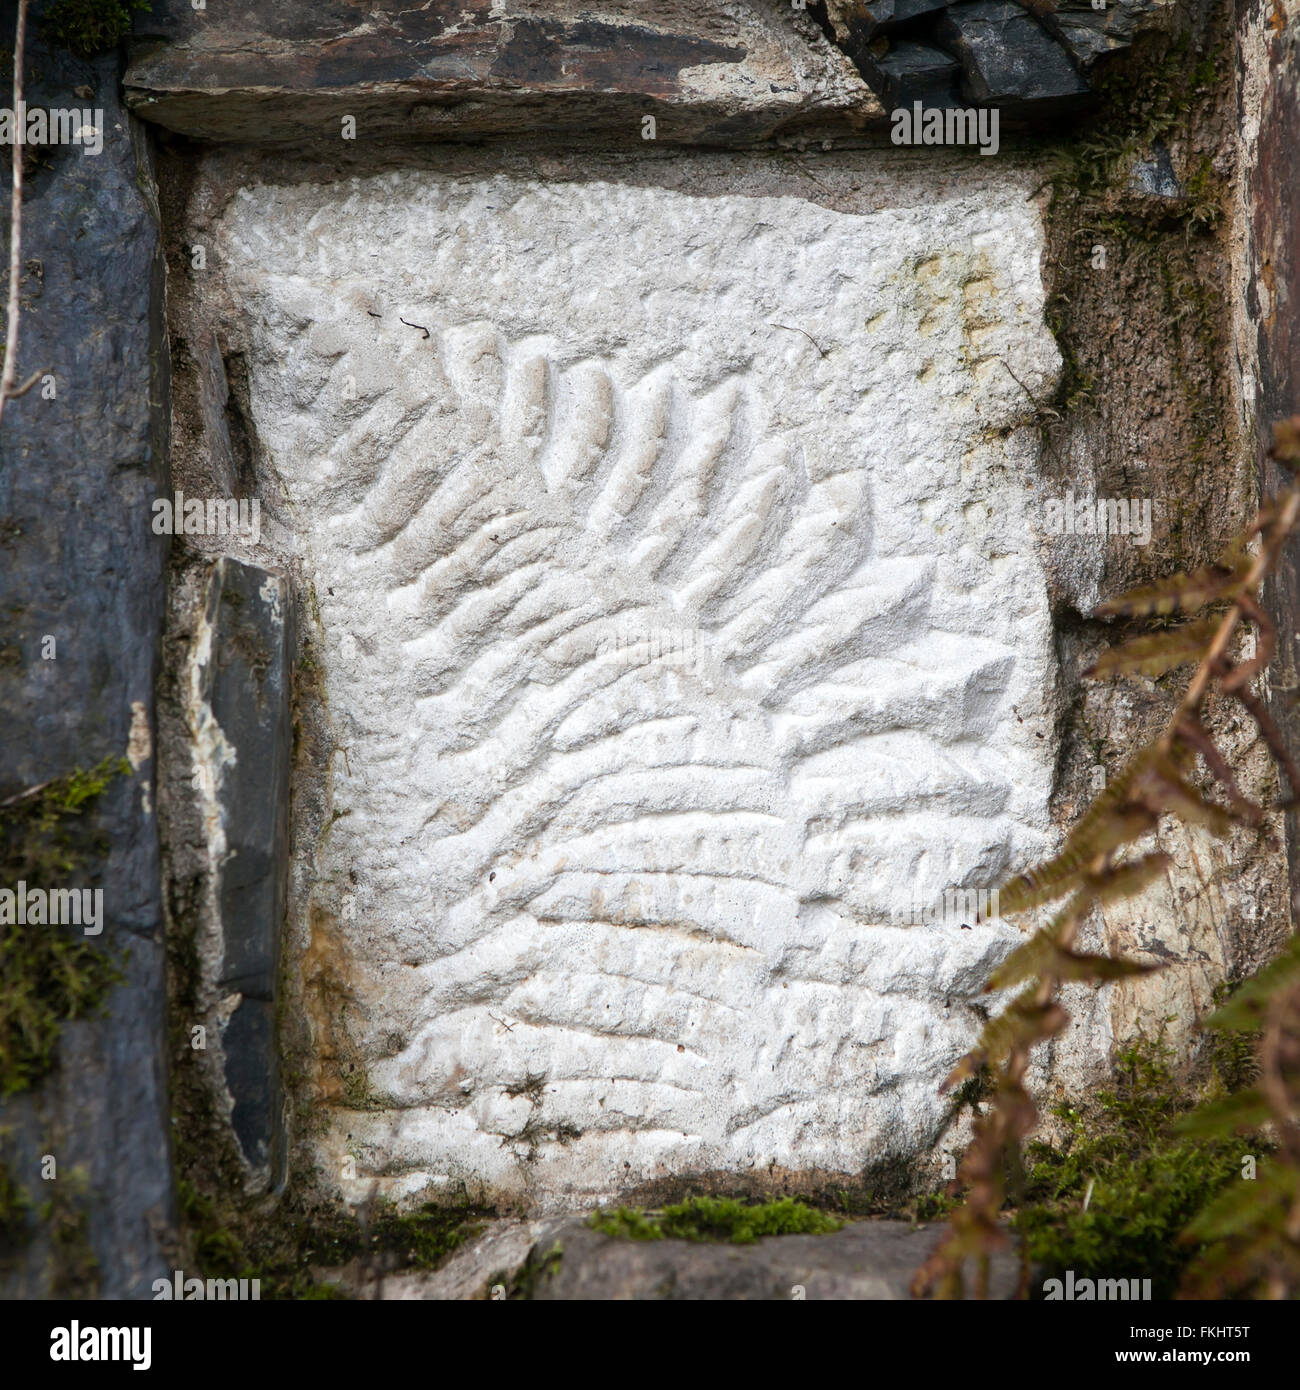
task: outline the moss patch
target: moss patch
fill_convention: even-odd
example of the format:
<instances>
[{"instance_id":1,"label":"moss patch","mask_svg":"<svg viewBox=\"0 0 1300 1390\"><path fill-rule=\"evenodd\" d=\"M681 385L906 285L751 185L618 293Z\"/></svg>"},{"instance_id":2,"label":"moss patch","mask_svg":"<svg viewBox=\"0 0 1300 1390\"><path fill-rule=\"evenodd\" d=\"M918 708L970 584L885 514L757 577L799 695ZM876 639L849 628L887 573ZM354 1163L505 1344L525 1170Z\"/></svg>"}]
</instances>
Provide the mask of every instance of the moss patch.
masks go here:
<instances>
[{"instance_id":1,"label":"moss patch","mask_svg":"<svg viewBox=\"0 0 1300 1390\"><path fill-rule=\"evenodd\" d=\"M41 32L46 39L65 48L80 57L87 58L97 53L117 46L129 32L134 14L151 11L149 0L56 0L40 21Z\"/></svg>"},{"instance_id":2,"label":"moss patch","mask_svg":"<svg viewBox=\"0 0 1300 1390\"><path fill-rule=\"evenodd\" d=\"M1179 1242L1186 1227L1231 1181L1241 1179L1241 1139L1199 1139L1177 1132L1176 1122L1193 1107L1196 1096L1177 1080L1170 1065L1170 1052L1160 1041L1142 1040L1119 1055L1114 1089L1099 1090L1085 1102L1059 1104L1053 1111L1066 1130L1059 1143L1034 1142L1028 1145L1024 1199L1014 1219L1032 1260L1041 1264L1044 1278L1059 1277L1072 1268L1076 1278L1151 1278L1153 1298L1172 1298L1187 1267L1203 1252L1203 1244Z\"/></svg>"},{"instance_id":3,"label":"moss patch","mask_svg":"<svg viewBox=\"0 0 1300 1390\"><path fill-rule=\"evenodd\" d=\"M321 1267L339 1267L358 1260L376 1272L437 1269L457 1249L480 1232L491 1211L467 1201L445 1205L427 1204L408 1214L382 1205L364 1222L351 1212L289 1195L269 1214L222 1209L217 1202L184 1179L179 1185L184 1224L203 1277L260 1279L263 1300L346 1299L351 1294L318 1274Z\"/></svg>"},{"instance_id":4,"label":"moss patch","mask_svg":"<svg viewBox=\"0 0 1300 1390\"><path fill-rule=\"evenodd\" d=\"M674 1238L700 1242L710 1241L746 1244L765 1236L793 1234L826 1234L840 1229L843 1223L825 1212L788 1197L750 1205L731 1198L697 1197L651 1212L620 1207L615 1211L594 1213L588 1223L591 1228L611 1236L642 1240Z\"/></svg>"},{"instance_id":5,"label":"moss patch","mask_svg":"<svg viewBox=\"0 0 1300 1390\"><path fill-rule=\"evenodd\" d=\"M31 1087L51 1069L62 1023L94 1014L111 986L123 977L117 963L101 948L71 934L64 926L18 923L0 923L0 1098ZM14 889L20 880L43 891L63 886L87 858L102 856L108 847L87 832L80 816L118 774L130 771L125 759L113 758L87 772L75 771L0 806L0 887Z\"/></svg>"}]
</instances>

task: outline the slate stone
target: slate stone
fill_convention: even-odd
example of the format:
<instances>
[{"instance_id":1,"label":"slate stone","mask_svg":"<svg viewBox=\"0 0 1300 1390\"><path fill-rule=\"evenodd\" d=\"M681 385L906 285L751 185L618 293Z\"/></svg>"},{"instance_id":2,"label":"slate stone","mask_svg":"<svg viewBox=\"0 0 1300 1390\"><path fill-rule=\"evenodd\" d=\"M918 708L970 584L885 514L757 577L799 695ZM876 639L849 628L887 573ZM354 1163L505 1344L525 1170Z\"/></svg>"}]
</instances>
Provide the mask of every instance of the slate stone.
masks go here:
<instances>
[{"instance_id":1,"label":"slate stone","mask_svg":"<svg viewBox=\"0 0 1300 1390\"><path fill-rule=\"evenodd\" d=\"M914 1227L908 1222L881 1220L856 1221L831 1234L765 1237L751 1244L699 1243L673 1239L639 1241L607 1236L588 1228L584 1220L576 1220L537 1241L528 1260L537 1277L531 1281L532 1297L539 1301L606 1300L734 1301L803 1299L817 1301L910 1299L909 1281L942 1236L942 1226ZM1020 1271L1012 1253L1000 1251L991 1260L990 1298L1014 1298ZM559 1246L558 1261L550 1253Z\"/></svg>"},{"instance_id":2,"label":"slate stone","mask_svg":"<svg viewBox=\"0 0 1300 1390\"><path fill-rule=\"evenodd\" d=\"M907 106L919 99L926 108L944 108L957 104L955 80L960 69L956 60L942 50L910 41L900 41L881 59L866 55L862 69L888 109Z\"/></svg>"},{"instance_id":3,"label":"slate stone","mask_svg":"<svg viewBox=\"0 0 1300 1390\"><path fill-rule=\"evenodd\" d=\"M103 888L105 923L96 944L124 961L125 981L109 994L105 1015L64 1025L55 1070L34 1088L0 1103L3 1158L34 1204L30 1245L0 1278L4 1296L40 1297L59 1287L61 1260L36 1212L52 1189L40 1181L40 1155L53 1153L72 1209L84 1214L84 1232L103 1297L148 1297L150 1282L167 1271L175 1208L169 1145L161 878L154 790L154 694L164 614L166 538L152 535L150 501L169 487L167 456L168 365L157 205L144 135L119 107L117 55L84 62L43 43L37 22L47 6L36 4L28 26L28 103L103 109L104 147L97 157L71 145L49 146L29 166L25 188L19 378L46 370L55 378L55 398L45 399L39 386L7 405L0 430L0 722L0 799L131 750L132 764L84 813L86 855L76 868L79 886ZM8 209L9 147L3 148L0 196ZM57 639L56 659L41 659L45 635Z\"/></svg>"},{"instance_id":4,"label":"slate stone","mask_svg":"<svg viewBox=\"0 0 1300 1390\"><path fill-rule=\"evenodd\" d=\"M373 0L222 0L219 13L194 11L188 0L154 0L151 13L136 20L126 87L130 107L145 118L197 138L287 144L319 142L339 152L342 116L355 117L357 141L503 137L515 142L590 136L596 131L640 145L642 114L657 113L659 141L743 141L830 120L843 120L845 130L881 112L870 92L804 13L787 10L779 16L720 0L664 0L620 14L594 14L578 2L537 7L522 0L434 0L402 7Z\"/></svg>"},{"instance_id":5,"label":"slate stone","mask_svg":"<svg viewBox=\"0 0 1300 1390\"><path fill-rule=\"evenodd\" d=\"M1156 0L1108 0L1104 10L1094 9L1090 0L1059 0L1054 9L1042 15L1043 26L1064 46L1081 70L1087 72L1099 58L1128 46L1142 32L1167 26L1171 7Z\"/></svg>"},{"instance_id":6,"label":"slate stone","mask_svg":"<svg viewBox=\"0 0 1300 1390\"><path fill-rule=\"evenodd\" d=\"M216 891L223 947L218 985L223 995L240 997L223 1032L226 1084L234 1102L233 1127L248 1164L270 1183L278 1179L282 1147L282 1110L275 1019L280 943L287 894L289 773L292 739L290 701L295 629L289 589L284 577L226 556L214 564L208 582L204 622L212 634L208 660L200 672L200 692L220 729L224 753L212 779L225 848Z\"/></svg>"},{"instance_id":7,"label":"slate stone","mask_svg":"<svg viewBox=\"0 0 1300 1390\"><path fill-rule=\"evenodd\" d=\"M1061 111L1088 93L1089 87L1065 53L1029 12L1012 0L977 0L973 3L952 6L934 28L934 38L959 59L963 70L961 91L969 102L1015 110L1030 105L1041 111Z\"/></svg>"},{"instance_id":8,"label":"slate stone","mask_svg":"<svg viewBox=\"0 0 1300 1390\"><path fill-rule=\"evenodd\" d=\"M830 20L840 41L847 40L846 47L853 42L864 45L881 33L887 33L930 15L935 15L945 9L950 0L829 0L827 7Z\"/></svg>"},{"instance_id":9,"label":"slate stone","mask_svg":"<svg viewBox=\"0 0 1300 1390\"><path fill-rule=\"evenodd\" d=\"M1186 191L1176 175L1168 149L1162 143L1156 142L1149 158L1136 161L1130 173L1130 185L1134 190L1147 196L1167 200L1179 200L1186 197Z\"/></svg>"}]
</instances>

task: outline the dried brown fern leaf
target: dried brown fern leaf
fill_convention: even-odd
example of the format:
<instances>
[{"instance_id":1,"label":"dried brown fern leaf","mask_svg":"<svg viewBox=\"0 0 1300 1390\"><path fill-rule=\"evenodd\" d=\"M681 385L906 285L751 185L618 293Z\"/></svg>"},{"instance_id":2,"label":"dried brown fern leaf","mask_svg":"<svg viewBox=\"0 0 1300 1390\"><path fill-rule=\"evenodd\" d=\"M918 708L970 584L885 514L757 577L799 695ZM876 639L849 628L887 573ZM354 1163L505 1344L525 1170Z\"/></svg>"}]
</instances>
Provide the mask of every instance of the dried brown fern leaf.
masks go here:
<instances>
[{"instance_id":1,"label":"dried brown fern leaf","mask_svg":"<svg viewBox=\"0 0 1300 1390\"><path fill-rule=\"evenodd\" d=\"M1006 1239L998 1224L1007 1167L1036 1121L1037 1111L1022 1082L1033 1047L1065 1028L1069 1017L1054 998L1064 979L1106 980L1146 970L1134 962L1076 953L1071 949L1077 924L1094 902L1130 898L1169 868L1169 857L1158 853L1116 866L1111 857L1173 814L1222 836L1236 820L1258 825L1264 811L1243 796L1230 767L1205 730L1201 712L1215 682L1245 705L1288 781L1293 801L1300 796L1300 775L1249 682L1269 665L1275 646L1272 624L1256 602L1260 589L1300 519L1300 489L1292 489L1266 504L1215 565L1162 579L1098 606L1096 616L1153 616L1197 612L1215 602L1228 605L1220 615L1127 643L1098 659L1089 675L1160 674L1193 659L1199 663L1164 735L1136 754L1082 816L1055 857L1015 877L999 891L1001 913L1023 912L1071 894L1064 909L1006 960L988 983L994 989L1030 982L1000 1015L986 1024L977 1046L956 1066L944 1089L989 1067L999 1080L990 1108L978 1118L958 1178L969 1186L966 1203L951 1215L948 1235L915 1277L912 1292L961 1297L963 1263L974 1258L986 1292L989 1253ZM1288 951L1285 965L1271 972L1269 986L1242 1002L1237 1012L1253 1020L1266 1013L1259 1080L1252 1104L1265 1101L1276 1124L1289 1127L1283 1146L1291 1161L1273 1180L1284 1209L1287 1251L1264 1256L1250 1204L1234 1192L1217 1219L1237 1232L1234 1249L1222 1248L1213 1254L1227 1276L1255 1279L1271 1289L1290 1287L1290 1268L1300 1276L1300 987L1291 976L1300 966L1300 951ZM1275 428L1274 457L1300 465L1299 415ZM1229 796L1228 808L1209 800L1190 781L1198 755ZM1234 666L1227 653L1242 622L1254 623L1258 640L1252 657Z\"/></svg>"},{"instance_id":2,"label":"dried brown fern leaf","mask_svg":"<svg viewBox=\"0 0 1300 1390\"><path fill-rule=\"evenodd\" d=\"M1175 756L1162 751L1152 758L1143 769L1133 788L1133 795L1138 798L1155 814L1166 813L1175 815L1187 823L1199 825L1220 838L1231 831L1233 820L1228 811L1205 798L1200 792L1185 781Z\"/></svg>"},{"instance_id":3,"label":"dried brown fern leaf","mask_svg":"<svg viewBox=\"0 0 1300 1390\"><path fill-rule=\"evenodd\" d=\"M1103 652L1093 664L1081 673L1085 679L1103 679L1119 675L1139 675L1154 679L1182 665L1202 660L1218 628L1218 621L1214 619L1200 619L1189 623L1132 639L1117 647L1112 647Z\"/></svg>"},{"instance_id":4,"label":"dried brown fern leaf","mask_svg":"<svg viewBox=\"0 0 1300 1390\"><path fill-rule=\"evenodd\" d=\"M1231 693L1249 684L1270 664L1275 653L1276 628L1266 614L1249 596L1243 594L1236 605L1242 616L1254 622L1256 626L1256 642L1254 656L1233 666L1222 675L1221 690Z\"/></svg>"},{"instance_id":5,"label":"dried brown fern leaf","mask_svg":"<svg viewBox=\"0 0 1300 1390\"><path fill-rule=\"evenodd\" d=\"M1237 566L1207 565L1189 573L1179 573L1129 591L1096 607L1093 611L1093 617L1131 617L1168 615L1176 612L1193 613L1214 602L1235 597L1245 578L1246 563L1243 559Z\"/></svg>"},{"instance_id":6,"label":"dried brown fern leaf","mask_svg":"<svg viewBox=\"0 0 1300 1390\"><path fill-rule=\"evenodd\" d=\"M1235 697L1250 713L1272 755L1286 777L1291 796L1283 802L1283 806L1294 804L1300 795L1300 770L1296 766L1280 733L1262 701L1245 689L1233 691Z\"/></svg>"},{"instance_id":7,"label":"dried brown fern leaf","mask_svg":"<svg viewBox=\"0 0 1300 1390\"><path fill-rule=\"evenodd\" d=\"M999 911L1005 914L1024 912L1059 898L1077 886L1114 851L1141 838L1158 824L1158 816L1146 802L1134 795L1149 762L1159 754L1159 745L1153 744L1139 751L1120 775L1110 781L1068 835L1062 848L1054 858L1017 876L999 890Z\"/></svg>"},{"instance_id":8,"label":"dried brown fern leaf","mask_svg":"<svg viewBox=\"0 0 1300 1390\"><path fill-rule=\"evenodd\" d=\"M1273 430L1273 443L1268 455L1278 462L1291 465L1300 465L1300 415L1295 415L1285 420L1275 423Z\"/></svg>"},{"instance_id":9,"label":"dried brown fern leaf","mask_svg":"<svg viewBox=\"0 0 1300 1390\"><path fill-rule=\"evenodd\" d=\"M1062 1031L1069 1021L1069 1016L1060 1006L1048 1001L1040 1001L1035 990L1029 990L1019 996L1000 1014L986 1023L976 1047L962 1058L940 1087L941 1094L977 1074L982 1067L997 1065L1004 1061L1020 1046L1048 1039Z\"/></svg>"},{"instance_id":10,"label":"dried brown fern leaf","mask_svg":"<svg viewBox=\"0 0 1300 1390\"><path fill-rule=\"evenodd\" d=\"M1199 719L1189 712L1173 728L1173 739L1199 754L1212 774L1223 787L1229 797L1231 813L1244 824L1259 825L1265 814L1264 808L1246 797L1242 792L1230 766Z\"/></svg>"}]
</instances>

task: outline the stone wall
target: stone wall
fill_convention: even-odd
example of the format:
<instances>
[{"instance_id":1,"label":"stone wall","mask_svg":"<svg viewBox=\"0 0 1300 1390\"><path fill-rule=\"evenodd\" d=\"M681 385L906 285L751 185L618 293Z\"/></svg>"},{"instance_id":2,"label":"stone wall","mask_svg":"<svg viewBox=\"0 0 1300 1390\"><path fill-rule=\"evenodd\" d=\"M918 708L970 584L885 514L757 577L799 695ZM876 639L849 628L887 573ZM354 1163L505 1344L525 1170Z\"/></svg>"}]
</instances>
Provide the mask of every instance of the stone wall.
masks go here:
<instances>
[{"instance_id":1,"label":"stone wall","mask_svg":"<svg viewBox=\"0 0 1300 1390\"><path fill-rule=\"evenodd\" d=\"M847 1183L887 1170L926 1182L966 1124L936 1087L979 1028L978 986L1022 930L944 892L984 890L1041 856L1169 703L1167 682L1086 691L1077 674L1106 636L1086 615L1105 591L1209 557L1252 504L1257 433L1289 406L1291 222L1280 216L1294 88L1293 20L1238 17L1239 70L1212 60L1227 35L1220 12L1139 5L1032 13L1008 5L609 5L596 17L563 5L227 5L220 16L163 0L137 25L123 76L127 106L153 127L161 213L140 126L114 108L116 59L84 71L116 122L89 193L72 150L32 180L29 239L45 266L22 357L68 353L70 390L8 407L2 457L19 659L1 671L19 721L41 731L0 782L0 799L129 745L133 777L105 796L105 883L122 887L106 944L133 935L130 975L101 1022L69 1025L54 1081L16 1103L19 1168L27 1172L117 1048L129 1086L79 1115L72 1161L96 1176L88 1227L106 1292L142 1293L175 1238L162 1089L168 1027L181 1171L253 1196L315 1181L328 1197L419 1199L468 1190L494 1203L555 1210L662 1182ZM1076 1024L1034 1073L1043 1093L1100 1076L1114 1043L1177 1015L1170 1037L1186 1040L1218 981L1258 964L1290 926L1276 838L1217 844L1165 831L1179 870L1129 910L1091 923L1093 940L1178 965L1151 980L1072 997ZM888 116L908 80L928 104L999 107L1009 123L1000 151L894 148ZM1209 63L1173 110L1092 167L1069 162L1113 118L1115 81L1159 85L1153 62ZM1154 502L1147 539L1056 534L1049 505L1072 495ZM59 550L33 453L42 450L113 537ZM185 531L185 499L257 502L256 528ZM1215 730L1262 788L1268 767L1240 726ZM57 273L93 297L54 323L47 294ZM173 501L171 556L148 523L155 495ZM125 1128L140 1152L128 1178L104 1157ZM45 631L74 633L50 668L30 654ZM61 196L102 240L67 244ZM18 1288L50 1286L36 1253L18 1265ZM124 324L98 339L74 320L113 311ZM163 911L170 954L170 1019L162 1006ZM1048 44L1061 81L1024 56ZM1273 601L1292 632L1289 573ZM46 689L68 653L74 686ZM165 340L158 222L167 265Z\"/></svg>"}]
</instances>

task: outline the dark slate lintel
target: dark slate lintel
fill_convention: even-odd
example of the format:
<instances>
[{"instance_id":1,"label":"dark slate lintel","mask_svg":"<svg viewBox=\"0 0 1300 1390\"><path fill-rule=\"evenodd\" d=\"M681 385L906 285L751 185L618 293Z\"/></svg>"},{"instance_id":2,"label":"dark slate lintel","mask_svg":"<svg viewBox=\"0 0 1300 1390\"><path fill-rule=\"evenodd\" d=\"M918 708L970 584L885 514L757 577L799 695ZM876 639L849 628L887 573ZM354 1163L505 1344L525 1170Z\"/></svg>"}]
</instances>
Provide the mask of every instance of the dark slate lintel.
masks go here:
<instances>
[{"instance_id":1,"label":"dark slate lintel","mask_svg":"<svg viewBox=\"0 0 1300 1390\"><path fill-rule=\"evenodd\" d=\"M240 996L223 1034L226 1082L234 1103L233 1126L247 1163L270 1182L277 1181L282 1153L282 1107L275 1022L280 940L285 912L289 847L289 774L292 732L290 702L295 627L289 586L283 576L225 556L213 565L208 582L205 619L212 633L209 663L201 674L202 693L234 759L223 763L214 789L227 848L217 889L222 949L219 986L223 996Z\"/></svg>"}]
</instances>

